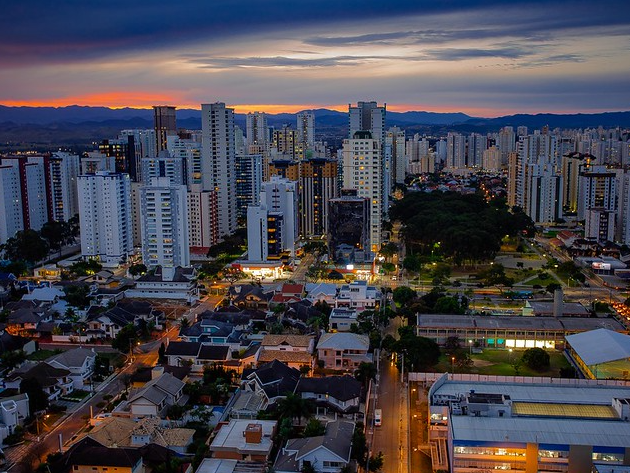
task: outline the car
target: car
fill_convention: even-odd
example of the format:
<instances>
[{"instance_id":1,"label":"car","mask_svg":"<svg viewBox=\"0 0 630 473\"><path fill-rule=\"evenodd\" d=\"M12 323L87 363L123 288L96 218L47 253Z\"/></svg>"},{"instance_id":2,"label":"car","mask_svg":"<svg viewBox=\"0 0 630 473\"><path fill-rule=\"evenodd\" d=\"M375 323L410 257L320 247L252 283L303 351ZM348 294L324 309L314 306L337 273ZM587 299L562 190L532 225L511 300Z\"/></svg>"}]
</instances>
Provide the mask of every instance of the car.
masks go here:
<instances>
[{"instance_id":1,"label":"car","mask_svg":"<svg viewBox=\"0 0 630 473\"><path fill-rule=\"evenodd\" d=\"M380 409L375 409L374 418L374 426L378 427L382 425L382 410Z\"/></svg>"}]
</instances>

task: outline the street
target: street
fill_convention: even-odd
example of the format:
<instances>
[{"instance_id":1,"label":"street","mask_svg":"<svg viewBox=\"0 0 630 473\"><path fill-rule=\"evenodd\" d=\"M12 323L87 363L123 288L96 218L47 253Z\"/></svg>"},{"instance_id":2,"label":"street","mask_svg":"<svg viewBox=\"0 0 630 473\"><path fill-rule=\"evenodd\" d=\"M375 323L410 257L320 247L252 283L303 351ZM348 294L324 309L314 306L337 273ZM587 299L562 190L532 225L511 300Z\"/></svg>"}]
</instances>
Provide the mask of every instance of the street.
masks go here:
<instances>
[{"instance_id":1,"label":"street","mask_svg":"<svg viewBox=\"0 0 630 473\"><path fill-rule=\"evenodd\" d=\"M171 339L177 338L180 326L174 326L160 338L140 346L135 349L132 362L125 365L116 375L112 376L98 387L95 394L80 403L79 407L40 438L40 442L36 441L5 449L7 464L12 465L6 470L16 473L28 473L33 471L33 466L39 462L45 460L48 454L59 451L60 444L65 445L75 438L87 424L90 414L95 415L103 410L96 405L102 402L106 403L105 396L112 397L125 390L125 376L133 374L140 366L154 366L157 360L157 352L161 344L166 338Z\"/></svg>"}]
</instances>

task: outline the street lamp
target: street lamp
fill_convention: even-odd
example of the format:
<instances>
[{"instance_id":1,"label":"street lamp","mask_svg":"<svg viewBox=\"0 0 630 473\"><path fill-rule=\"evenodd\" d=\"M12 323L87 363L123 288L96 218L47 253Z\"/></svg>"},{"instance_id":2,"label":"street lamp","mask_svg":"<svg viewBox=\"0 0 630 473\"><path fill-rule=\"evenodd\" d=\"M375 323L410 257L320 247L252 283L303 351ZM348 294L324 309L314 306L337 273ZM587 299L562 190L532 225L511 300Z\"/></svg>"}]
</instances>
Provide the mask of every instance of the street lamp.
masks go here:
<instances>
[{"instance_id":1,"label":"street lamp","mask_svg":"<svg viewBox=\"0 0 630 473\"><path fill-rule=\"evenodd\" d=\"M453 357L455 356L451 357L452 373L453 375L454 373L454 367L455 357Z\"/></svg>"},{"instance_id":2,"label":"street lamp","mask_svg":"<svg viewBox=\"0 0 630 473\"><path fill-rule=\"evenodd\" d=\"M511 364L512 355L512 351L513 351L511 347L509 350L509 363Z\"/></svg>"},{"instance_id":3,"label":"street lamp","mask_svg":"<svg viewBox=\"0 0 630 473\"><path fill-rule=\"evenodd\" d=\"M470 338L468 341L469 345L469 354L472 355L472 346L473 342Z\"/></svg>"}]
</instances>

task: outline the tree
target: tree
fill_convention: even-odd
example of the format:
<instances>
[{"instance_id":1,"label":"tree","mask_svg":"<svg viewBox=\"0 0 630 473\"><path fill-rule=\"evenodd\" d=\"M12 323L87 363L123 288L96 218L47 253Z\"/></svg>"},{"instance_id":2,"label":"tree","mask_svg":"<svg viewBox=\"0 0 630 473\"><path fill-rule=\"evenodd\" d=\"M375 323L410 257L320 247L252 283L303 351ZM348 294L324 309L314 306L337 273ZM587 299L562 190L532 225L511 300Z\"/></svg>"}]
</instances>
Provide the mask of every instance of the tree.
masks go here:
<instances>
[{"instance_id":1,"label":"tree","mask_svg":"<svg viewBox=\"0 0 630 473\"><path fill-rule=\"evenodd\" d=\"M11 351L6 351L0 355L0 363L2 367L9 371L19 365L26 360L26 353L21 350L15 350Z\"/></svg>"},{"instance_id":2,"label":"tree","mask_svg":"<svg viewBox=\"0 0 630 473\"><path fill-rule=\"evenodd\" d=\"M405 306L416 298L417 295L415 291L409 287L405 286L399 286L394 289L392 297L394 302L399 306Z\"/></svg>"},{"instance_id":3,"label":"tree","mask_svg":"<svg viewBox=\"0 0 630 473\"><path fill-rule=\"evenodd\" d=\"M1 248L4 252L6 259L14 261L25 261L32 266L37 262L43 259L48 255L49 247L47 242L41 237L37 231L31 229L27 229L16 233L15 237L9 238Z\"/></svg>"},{"instance_id":4,"label":"tree","mask_svg":"<svg viewBox=\"0 0 630 473\"><path fill-rule=\"evenodd\" d=\"M300 421L302 417L308 417L310 413L313 409L312 404L309 400L303 399L299 394L289 393L286 397L278 402L278 411L283 418L288 418L291 420L296 419Z\"/></svg>"},{"instance_id":5,"label":"tree","mask_svg":"<svg viewBox=\"0 0 630 473\"><path fill-rule=\"evenodd\" d=\"M317 471L313 465L309 462L308 461L304 461L303 464L302 469L301 467L300 473L317 473Z\"/></svg>"},{"instance_id":6,"label":"tree","mask_svg":"<svg viewBox=\"0 0 630 473\"><path fill-rule=\"evenodd\" d=\"M44 391L39 380L35 378L28 378L23 380L20 385L20 392L28 395L29 401L29 407L31 414L45 410L48 406L48 397Z\"/></svg>"},{"instance_id":7,"label":"tree","mask_svg":"<svg viewBox=\"0 0 630 473\"><path fill-rule=\"evenodd\" d=\"M233 283L246 277L246 275L243 271L238 268L234 267L228 267L223 269L222 273L222 277L232 285Z\"/></svg>"},{"instance_id":8,"label":"tree","mask_svg":"<svg viewBox=\"0 0 630 473\"><path fill-rule=\"evenodd\" d=\"M551 282L553 283L549 283L546 287L546 291L551 294L554 294L556 290L561 289L561 285L560 284L556 282Z\"/></svg>"},{"instance_id":9,"label":"tree","mask_svg":"<svg viewBox=\"0 0 630 473\"><path fill-rule=\"evenodd\" d=\"M398 250L398 245L392 242L388 242L390 243L383 244L379 252L380 255L384 257L386 261L389 261L393 256L397 254Z\"/></svg>"},{"instance_id":10,"label":"tree","mask_svg":"<svg viewBox=\"0 0 630 473\"><path fill-rule=\"evenodd\" d=\"M91 298L90 293L90 287L87 285L68 285L63 288L65 295L63 299L67 301L71 306L83 309L89 306Z\"/></svg>"},{"instance_id":11,"label":"tree","mask_svg":"<svg viewBox=\"0 0 630 473\"><path fill-rule=\"evenodd\" d=\"M390 262L386 262L382 264L382 268L385 273L391 273L395 271L396 270L396 266L392 263Z\"/></svg>"},{"instance_id":12,"label":"tree","mask_svg":"<svg viewBox=\"0 0 630 473\"><path fill-rule=\"evenodd\" d=\"M356 460L359 464L364 465L366 460L368 451L367 447L367 443L364 431L364 426L362 422L357 422L352 438L351 458Z\"/></svg>"},{"instance_id":13,"label":"tree","mask_svg":"<svg viewBox=\"0 0 630 473\"><path fill-rule=\"evenodd\" d=\"M166 353L166 348L164 343L162 342L158 350L158 362L163 362L166 360L165 351Z\"/></svg>"},{"instance_id":14,"label":"tree","mask_svg":"<svg viewBox=\"0 0 630 473\"><path fill-rule=\"evenodd\" d=\"M461 341L459 337L457 336L449 336L446 340L444 346L445 350L449 353L453 353L461 348Z\"/></svg>"},{"instance_id":15,"label":"tree","mask_svg":"<svg viewBox=\"0 0 630 473\"><path fill-rule=\"evenodd\" d=\"M370 456L369 461L369 471L371 472L375 472L379 471L383 468L384 462L383 453L379 451L378 455L374 456Z\"/></svg>"},{"instance_id":16,"label":"tree","mask_svg":"<svg viewBox=\"0 0 630 473\"><path fill-rule=\"evenodd\" d=\"M363 384L366 389L369 384L369 380L375 379L377 373L376 366L372 363L365 362L361 362L358 367L358 368L354 373L355 379Z\"/></svg>"},{"instance_id":17,"label":"tree","mask_svg":"<svg viewBox=\"0 0 630 473\"><path fill-rule=\"evenodd\" d=\"M132 347L137 343L138 337L135 326L130 323L121 329L117 335L112 342L112 347L117 349L122 352L130 351Z\"/></svg>"},{"instance_id":18,"label":"tree","mask_svg":"<svg viewBox=\"0 0 630 473\"><path fill-rule=\"evenodd\" d=\"M62 222L51 220L43 225L40 231L41 236L48 244L50 250L59 251L59 255L61 256L61 250L66 242L68 231L66 222Z\"/></svg>"},{"instance_id":19,"label":"tree","mask_svg":"<svg viewBox=\"0 0 630 473\"><path fill-rule=\"evenodd\" d=\"M303 437L310 437L321 436L325 434L326 428L322 422L317 419L313 417L309 419L303 433Z\"/></svg>"},{"instance_id":20,"label":"tree","mask_svg":"<svg viewBox=\"0 0 630 473\"><path fill-rule=\"evenodd\" d=\"M530 368L537 371L543 371L549 368L550 364L550 356L544 349L540 348L532 348L525 350L520 360Z\"/></svg>"},{"instance_id":21,"label":"tree","mask_svg":"<svg viewBox=\"0 0 630 473\"><path fill-rule=\"evenodd\" d=\"M400 338L394 344L394 351L399 355L399 359L404 358L404 369L408 371L413 369L417 370L429 368L437 364L440 356L440 350L437 344L431 339L416 336L411 326L404 326L399 328Z\"/></svg>"},{"instance_id":22,"label":"tree","mask_svg":"<svg viewBox=\"0 0 630 473\"><path fill-rule=\"evenodd\" d=\"M148 269L147 266L141 263L139 263L133 265L129 267L129 274L133 277L135 277L146 273Z\"/></svg>"}]
</instances>

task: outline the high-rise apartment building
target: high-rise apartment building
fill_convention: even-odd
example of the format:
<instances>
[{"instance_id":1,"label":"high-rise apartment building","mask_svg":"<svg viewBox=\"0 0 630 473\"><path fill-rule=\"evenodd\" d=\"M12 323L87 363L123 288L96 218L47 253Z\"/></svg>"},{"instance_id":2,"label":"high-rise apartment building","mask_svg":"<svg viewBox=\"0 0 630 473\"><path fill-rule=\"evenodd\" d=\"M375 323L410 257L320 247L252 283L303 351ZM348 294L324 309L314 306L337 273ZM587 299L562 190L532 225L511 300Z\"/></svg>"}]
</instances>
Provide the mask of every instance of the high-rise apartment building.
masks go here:
<instances>
[{"instance_id":1,"label":"high-rise apartment building","mask_svg":"<svg viewBox=\"0 0 630 473\"><path fill-rule=\"evenodd\" d=\"M492 146L484 151L482 157L482 167L484 171L497 172L501 170L501 152L496 146Z\"/></svg>"},{"instance_id":2,"label":"high-rise apartment building","mask_svg":"<svg viewBox=\"0 0 630 473\"><path fill-rule=\"evenodd\" d=\"M261 188L263 173L263 159L262 155L236 155L236 189L237 215L239 219L245 220L247 217L247 207L250 205L257 205Z\"/></svg>"},{"instance_id":3,"label":"high-rise apartment building","mask_svg":"<svg viewBox=\"0 0 630 473\"><path fill-rule=\"evenodd\" d=\"M296 126L298 137L298 142L300 143L300 147L306 152L306 150L313 149L315 141L314 139L315 123L315 117L313 111L302 111L296 115Z\"/></svg>"},{"instance_id":4,"label":"high-rise apartment building","mask_svg":"<svg viewBox=\"0 0 630 473\"><path fill-rule=\"evenodd\" d=\"M209 248L219 242L217 193L214 191L203 191L200 184L192 184L188 193L188 224L189 246L195 250L200 249L202 253L206 254Z\"/></svg>"},{"instance_id":5,"label":"high-rise apartment building","mask_svg":"<svg viewBox=\"0 0 630 473\"><path fill-rule=\"evenodd\" d=\"M288 159L301 159L303 156L303 149L299 140L297 130L292 129L290 126L285 125L279 130L274 130L273 135L272 147L275 149L277 153Z\"/></svg>"},{"instance_id":6,"label":"high-rise apartment building","mask_svg":"<svg viewBox=\"0 0 630 473\"><path fill-rule=\"evenodd\" d=\"M267 117L265 112L249 112L246 117L246 136L248 145L267 145L269 141L269 130L267 124Z\"/></svg>"},{"instance_id":7,"label":"high-rise apartment building","mask_svg":"<svg viewBox=\"0 0 630 473\"><path fill-rule=\"evenodd\" d=\"M108 157L113 157L115 161L115 172L129 174L133 181L138 181L138 172L136 166L137 162L136 159L135 138L132 134L116 139L111 139L103 140L98 146L98 151Z\"/></svg>"},{"instance_id":8,"label":"high-rise apartment building","mask_svg":"<svg viewBox=\"0 0 630 473\"><path fill-rule=\"evenodd\" d=\"M378 141L381 147L384 146L386 131L385 125L386 117L386 103L382 106L378 106L377 102L373 101L369 102L358 102L356 106L349 105L349 139L352 139L354 135L357 131L370 131L373 138Z\"/></svg>"},{"instance_id":9,"label":"high-rise apartment building","mask_svg":"<svg viewBox=\"0 0 630 473\"><path fill-rule=\"evenodd\" d=\"M579 191L580 175L590 169L591 163L593 156L575 152L566 154L562 156L563 192L563 199L565 210L571 213L577 212L578 206Z\"/></svg>"},{"instance_id":10,"label":"high-rise apartment building","mask_svg":"<svg viewBox=\"0 0 630 473\"><path fill-rule=\"evenodd\" d=\"M174 184L169 177L152 177L148 184L141 187L141 205L142 252L144 264L148 267L161 266L164 275L174 272L174 268L179 266L186 267L190 265L190 259L188 229L188 214L187 191L186 186L179 184Z\"/></svg>"},{"instance_id":11,"label":"high-rise apartment building","mask_svg":"<svg viewBox=\"0 0 630 473\"><path fill-rule=\"evenodd\" d=\"M183 139L178 136L169 136L167 142L167 149L170 156L174 158L178 158L182 160L184 164L185 174L185 180L184 181L189 188L195 184L202 184L202 160L201 143L192 139Z\"/></svg>"},{"instance_id":12,"label":"high-rise apartment building","mask_svg":"<svg viewBox=\"0 0 630 473\"><path fill-rule=\"evenodd\" d=\"M501 154L501 160L502 164L507 163L509 153L513 152L517 150L516 145L516 141L517 137L514 132L513 128L508 126L501 129L497 137L496 146L500 150ZM521 135L519 132L519 137L523 136L527 137L527 133Z\"/></svg>"},{"instance_id":13,"label":"high-rise apartment building","mask_svg":"<svg viewBox=\"0 0 630 473\"><path fill-rule=\"evenodd\" d=\"M83 175L78 177L79 210L81 234L81 251L84 258L98 258L104 266L115 266L125 261L133 249L131 222L131 203L130 180L129 175L104 171L100 171L90 175Z\"/></svg>"},{"instance_id":14,"label":"high-rise apartment building","mask_svg":"<svg viewBox=\"0 0 630 473\"><path fill-rule=\"evenodd\" d=\"M261 262L271 260L279 260L284 254L293 255L298 235L298 206L297 183L274 175L271 180L262 184L259 205L249 206L247 216L248 244L248 257L249 261Z\"/></svg>"},{"instance_id":15,"label":"high-rise apartment building","mask_svg":"<svg viewBox=\"0 0 630 473\"><path fill-rule=\"evenodd\" d=\"M15 166L0 163L0 212L4 216L0 220L0 244L4 244L8 239L14 237L17 232L24 229L24 222L22 206L22 200L19 169Z\"/></svg>"},{"instance_id":16,"label":"high-rise apartment building","mask_svg":"<svg viewBox=\"0 0 630 473\"><path fill-rule=\"evenodd\" d=\"M52 154L48 161L48 180L51 212L53 221L67 221L79 213L77 187L77 180L79 173L79 156L75 154L60 151Z\"/></svg>"},{"instance_id":17,"label":"high-rise apartment building","mask_svg":"<svg viewBox=\"0 0 630 473\"><path fill-rule=\"evenodd\" d=\"M153 106L154 114L154 126L156 142L156 153L167 148L167 138L168 136L177 134L176 117L176 107L172 106Z\"/></svg>"},{"instance_id":18,"label":"high-rise apartment building","mask_svg":"<svg viewBox=\"0 0 630 473\"><path fill-rule=\"evenodd\" d=\"M528 189L529 193L527 200L528 205L525 209L526 212L535 223L552 223L561 218L563 205L562 196L562 176L557 173L552 162L541 162L538 164L530 164L528 173L529 179Z\"/></svg>"},{"instance_id":19,"label":"high-rise apartment building","mask_svg":"<svg viewBox=\"0 0 630 473\"><path fill-rule=\"evenodd\" d=\"M218 221L218 229L220 238L234 233L237 224L236 199L235 151L234 144L234 110L226 107L224 103L217 102L213 104L202 104L202 179L203 189L215 191L217 195Z\"/></svg>"},{"instance_id":20,"label":"high-rise apartment building","mask_svg":"<svg viewBox=\"0 0 630 473\"><path fill-rule=\"evenodd\" d=\"M147 185L154 179L164 177L168 178L170 183L174 185L186 185L187 181L186 164L185 160L180 157L176 157L170 156L168 150L162 150L157 157L142 159L142 168L143 182Z\"/></svg>"},{"instance_id":21,"label":"high-rise apartment building","mask_svg":"<svg viewBox=\"0 0 630 473\"><path fill-rule=\"evenodd\" d=\"M397 127L392 127L386 132L385 147L385 153L386 159L389 165L391 180L390 185L386 188L389 190L394 184L404 184L407 165L405 149L405 132Z\"/></svg>"},{"instance_id":22,"label":"high-rise apartment building","mask_svg":"<svg viewBox=\"0 0 630 473\"><path fill-rule=\"evenodd\" d=\"M366 250L373 255L380 249L382 237L383 203L384 194L383 183L383 163L380 144L378 140L373 138L371 133L367 131L359 131L354 134L352 139L343 140L343 189L356 189L358 197L368 197L370 204L370 230L369 234L370 244Z\"/></svg>"},{"instance_id":23,"label":"high-rise apartment building","mask_svg":"<svg viewBox=\"0 0 630 473\"><path fill-rule=\"evenodd\" d=\"M594 208L603 209L609 211L617 211L617 174L612 170L608 170L604 165L591 166L589 170L581 173L580 177L577 216L579 221L585 219L587 210Z\"/></svg>"},{"instance_id":24,"label":"high-rise apartment building","mask_svg":"<svg viewBox=\"0 0 630 473\"><path fill-rule=\"evenodd\" d=\"M466 148L466 165L470 168L479 168L482 166L483 154L488 147L488 141L486 136L476 133L472 133L467 137Z\"/></svg>"},{"instance_id":25,"label":"high-rise apartment building","mask_svg":"<svg viewBox=\"0 0 630 473\"><path fill-rule=\"evenodd\" d=\"M369 260L370 248L370 202L368 198L357 196L356 189L342 189L340 197L329 200L328 221L328 232L327 237L330 255L335 262L344 264L359 263Z\"/></svg>"},{"instance_id":26,"label":"high-rise apartment building","mask_svg":"<svg viewBox=\"0 0 630 473\"><path fill-rule=\"evenodd\" d=\"M458 133L450 132L447 135L446 147L447 145L445 167L450 170L453 169L462 169L466 167L466 137Z\"/></svg>"},{"instance_id":27,"label":"high-rise apartment building","mask_svg":"<svg viewBox=\"0 0 630 473\"><path fill-rule=\"evenodd\" d=\"M332 159L318 158L314 158L301 161L299 194L300 202L300 234L305 237L320 237L327 234L328 214L328 202L337 197L338 162Z\"/></svg>"},{"instance_id":28,"label":"high-rise apartment building","mask_svg":"<svg viewBox=\"0 0 630 473\"><path fill-rule=\"evenodd\" d=\"M120 132L118 139L121 140L133 143L134 165L132 166L136 169L135 182L142 182L141 167L141 161L143 158L154 157L158 155L156 132L154 129L127 129ZM128 138L133 137L133 142Z\"/></svg>"}]
</instances>

